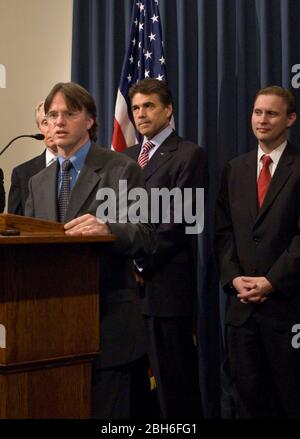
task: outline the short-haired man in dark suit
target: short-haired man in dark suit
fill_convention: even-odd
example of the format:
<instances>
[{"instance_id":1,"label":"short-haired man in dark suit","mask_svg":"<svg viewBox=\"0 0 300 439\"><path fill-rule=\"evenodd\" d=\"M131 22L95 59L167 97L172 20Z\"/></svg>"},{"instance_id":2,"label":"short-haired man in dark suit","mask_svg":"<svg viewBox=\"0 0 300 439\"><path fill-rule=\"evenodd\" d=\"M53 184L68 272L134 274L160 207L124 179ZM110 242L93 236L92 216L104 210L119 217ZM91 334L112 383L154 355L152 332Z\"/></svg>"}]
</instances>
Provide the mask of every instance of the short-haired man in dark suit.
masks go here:
<instances>
[{"instance_id":1,"label":"short-haired man in dark suit","mask_svg":"<svg viewBox=\"0 0 300 439\"><path fill-rule=\"evenodd\" d=\"M216 208L216 251L219 263L221 283L228 295L225 319L227 344L231 376L234 388L238 418L273 418L277 417L300 418L300 350L295 349L292 342L294 325L300 323L300 151L287 140L287 131L296 121L295 100L290 91L278 86L270 86L259 91L256 96L252 114L252 129L258 141L258 148L230 161L225 169Z\"/></svg>"},{"instance_id":2,"label":"short-haired man in dark suit","mask_svg":"<svg viewBox=\"0 0 300 439\"><path fill-rule=\"evenodd\" d=\"M198 375L196 348L193 339L193 318L195 314L196 294L196 284L195 255L192 244L195 236L186 234L185 223L178 224L173 220L176 207L171 201L170 221L166 222L162 221L155 225L158 237L158 246L154 255L136 261L136 272L141 284L142 304L142 311L148 334L148 354L156 382L161 411L164 418L175 419L190 417L194 418L202 416ZM206 184L206 155L201 147L178 136L169 125L173 110L171 91L165 82L154 79L145 79L132 86L129 93L136 128L144 138L141 144L126 149L125 153L137 161L143 169L147 190L166 188L170 190L177 188L182 191L186 188L190 188L194 191L198 188L204 188Z\"/></svg>"},{"instance_id":3,"label":"short-haired man in dark suit","mask_svg":"<svg viewBox=\"0 0 300 439\"><path fill-rule=\"evenodd\" d=\"M44 142L46 148L41 155L37 156L14 168L11 177L11 185L8 200L8 213L11 213L20 215L24 215L25 204L28 196L28 183L31 177L36 174L49 165L56 159L57 149L49 133L48 126L44 111L44 102L40 102L35 110L35 120L38 128L45 137Z\"/></svg>"},{"instance_id":4,"label":"short-haired man in dark suit","mask_svg":"<svg viewBox=\"0 0 300 439\"><path fill-rule=\"evenodd\" d=\"M4 210L5 206L5 196L4 181L4 177L2 169L0 167L0 212L1 214Z\"/></svg>"},{"instance_id":5,"label":"short-haired man in dark suit","mask_svg":"<svg viewBox=\"0 0 300 439\"><path fill-rule=\"evenodd\" d=\"M78 84L72 83L59 83L54 86L45 100L45 109L51 136L58 148L58 158L53 164L31 178L29 185L29 194L25 210L26 215L49 220L58 220L65 223L65 230L68 235L94 236L111 233L117 236L117 241L103 250L100 269L101 296L100 317L100 335L101 353L95 364L93 376L93 417L103 419L122 419L136 416L136 410L143 411L143 401L135 401L136 391L140 391L143 380L138 380L144 370L145 342L144 327L140 311L137 287L133 273L133 258L154 252L155 244L155 235L153 226L148 222L130 222L128 218L119 219L120 181L126 181L128 191L137 187L144 188L145 184L142 172L135 162L124 155L99 147L95 142L97 138L96 106L93 98L88 91ZM116 196L115 216L109 222L95 216L101 203L97 197L97 193L108 190ZM74 271L81 268L74 266Z\"/></svg>"}]
</instances>

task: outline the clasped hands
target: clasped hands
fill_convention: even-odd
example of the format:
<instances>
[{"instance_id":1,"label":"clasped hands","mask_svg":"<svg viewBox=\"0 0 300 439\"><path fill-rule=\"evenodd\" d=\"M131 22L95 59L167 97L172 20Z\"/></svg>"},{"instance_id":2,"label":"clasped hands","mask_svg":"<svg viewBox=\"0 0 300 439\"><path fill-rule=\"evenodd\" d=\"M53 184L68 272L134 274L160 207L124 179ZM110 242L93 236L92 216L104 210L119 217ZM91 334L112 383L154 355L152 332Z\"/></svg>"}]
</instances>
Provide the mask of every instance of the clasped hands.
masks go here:
<instances>
[{"instance_id":1,"label":"clasped hands","mask_svg":"<svg viewBox=\"0 0 300 439\"><path fill-rule=\"evenodd\" d=\"M239 276L233 279L232 284L237 291L238 292L237 296L239 300L243 303L256 303L254 304L262 303L268 299L268 295L274 290L270 282L264 277Z\"/></svg>"}]
</instances>

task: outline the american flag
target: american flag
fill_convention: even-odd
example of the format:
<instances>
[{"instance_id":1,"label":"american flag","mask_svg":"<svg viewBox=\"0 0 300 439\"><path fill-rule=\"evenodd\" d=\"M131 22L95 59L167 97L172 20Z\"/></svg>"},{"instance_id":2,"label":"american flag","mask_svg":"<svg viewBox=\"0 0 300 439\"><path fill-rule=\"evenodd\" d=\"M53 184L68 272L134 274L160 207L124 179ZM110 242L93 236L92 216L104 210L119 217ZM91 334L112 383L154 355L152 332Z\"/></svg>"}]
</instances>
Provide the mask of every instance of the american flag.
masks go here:
<instances>
[{"instance_id":1,"label":"american flag","mask_svg":"<svg viewBox=\"0 0 300 439\"><path fill-rule=\"evenodd\" d=\"M137 134L134 127L132 114L130 108L130 101L128 95L128 91L131 86L139 80L146 78L158 78L156 79L167 81L165 60L163 46L158 0L145 0L134 2L131 21L131 29L128 49L124 59L115 108L114 127L112 142L112 148L116 151L122 151L127 147L137 143Z\"/></svg>"}]
</instances>

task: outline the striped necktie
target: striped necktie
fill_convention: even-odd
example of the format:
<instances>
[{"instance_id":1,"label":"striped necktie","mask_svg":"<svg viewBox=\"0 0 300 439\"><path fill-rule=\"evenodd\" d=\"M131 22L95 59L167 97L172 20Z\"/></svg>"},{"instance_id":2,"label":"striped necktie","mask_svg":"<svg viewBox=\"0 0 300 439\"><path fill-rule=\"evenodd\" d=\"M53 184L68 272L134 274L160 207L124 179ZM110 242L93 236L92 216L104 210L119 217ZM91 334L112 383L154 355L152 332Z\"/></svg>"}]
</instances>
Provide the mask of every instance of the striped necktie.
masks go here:
<instances>
[{"instance_id":1,"label":"striped necktie","mask_svg":"<svg viewBox=\"0 0 300 439\"><path fill-rule=\"evenodd\" d=\"M58 217L60 222L64 222L68 206L70 195L70 176L69 172L72 166L72 162L70 160L66 160L62 163L61 167L62 171L61 180L61 187L58 199Z\"/></svg>"},{"instance_id":2,"label":"striped necktie","mask_svg":"<svg viewBox=\"0 0 300 439\"><path fill-rule=\"evenodd\" d=\"M147 164L149 160L149 151L156 145L150 141L147 141L144 145L141 153L138 159L138 163L141 168L144 168Z\"/></svg>"}]
</instances>

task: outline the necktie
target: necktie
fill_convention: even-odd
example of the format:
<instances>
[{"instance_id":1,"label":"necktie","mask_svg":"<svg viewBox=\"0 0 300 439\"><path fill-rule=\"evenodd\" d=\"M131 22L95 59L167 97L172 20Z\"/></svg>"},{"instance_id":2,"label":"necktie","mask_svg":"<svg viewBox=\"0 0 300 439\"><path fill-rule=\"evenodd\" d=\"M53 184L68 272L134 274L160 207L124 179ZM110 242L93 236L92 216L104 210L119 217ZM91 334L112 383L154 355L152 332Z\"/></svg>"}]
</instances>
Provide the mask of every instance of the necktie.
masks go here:
<instances>
[{"instance_id":1,"label":"necktie","mask_svg":"<svg viewBox=\"0 0 300 439\"><path fill-rule=\"evenodd\" d=\"M149 151L156 145L150 141L147 141L144 145L141 153L138 159L138 163L142 169L143 168L147 165L147 164L149 160Z\"/></svg>"},{"instance_id":2,"label":"necktie","mask_svg":"<svg viewBox=\"0 0 300 439\"><path fill-rule=\"evenodd\" d=\"M70 176L69 172L72 166L72 164L70 160L66 160L62 163L61 167L62 171L61 180L61 189L59 194L58 203L58 213L59 221L64 223L70 196Z\"/></svg>"},{"instance_id":3,"label":"necktie","mask_svg":"<svg viewBox=\"0 0 300 439\"><path fill-rule=\"evenodd\" d=\"M258 205L260 209L262 205L266 194L268 190L271 179L271 175L270 171L269 166L272 161L273 160L269 157L271 156L263 155L261 159L263 163L263 166L259 175L258 182L257 181L258 199Z\"/></svg>"}]
</instances>

